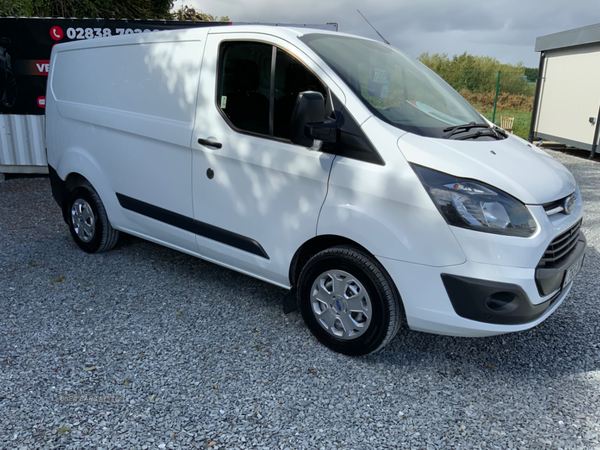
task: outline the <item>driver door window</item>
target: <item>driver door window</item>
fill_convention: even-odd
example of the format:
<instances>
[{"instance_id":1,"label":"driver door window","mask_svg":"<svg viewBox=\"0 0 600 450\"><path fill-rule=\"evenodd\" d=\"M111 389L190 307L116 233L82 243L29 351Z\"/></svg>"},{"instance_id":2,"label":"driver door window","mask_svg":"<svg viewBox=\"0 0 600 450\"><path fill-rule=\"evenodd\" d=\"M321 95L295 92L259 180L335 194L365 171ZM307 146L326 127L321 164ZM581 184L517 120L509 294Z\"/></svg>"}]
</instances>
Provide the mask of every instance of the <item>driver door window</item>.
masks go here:
<instances>
[{"instance_id":1,"label":"driver door window","mask_svg":"<svg viewBox=\"0 0 600 450\"><path fill-rule=\"evenodd\" d=\"M327 90L321 81L297 59L281 49L260 42L224 42L220 49L218 86L217 93L217 105L228 122L236 129L245 132L289 140L291 118L298 93L305 91L320 91L327 102Z\"/></svg>"}]
</instances>

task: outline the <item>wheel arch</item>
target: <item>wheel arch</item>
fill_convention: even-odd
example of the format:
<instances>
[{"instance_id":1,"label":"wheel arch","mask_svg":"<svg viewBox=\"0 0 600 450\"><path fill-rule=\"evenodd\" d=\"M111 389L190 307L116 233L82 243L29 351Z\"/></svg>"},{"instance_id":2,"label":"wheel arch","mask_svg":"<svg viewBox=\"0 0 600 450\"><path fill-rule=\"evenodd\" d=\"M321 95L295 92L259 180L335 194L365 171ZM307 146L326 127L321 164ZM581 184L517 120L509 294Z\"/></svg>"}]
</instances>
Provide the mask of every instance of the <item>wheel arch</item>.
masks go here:
<instances>
[{"instance_id":1,"label":"wheel arch","mask_svg":"<svg viewBox=\"0 0 600 450\"><path fill-rule=\"evenodd\" d=\"M50 168L51 185L54 197L61 210L65 222L68 223L69 212L68 209L69 196L71 192L79 186L86 185L86 184L91 186L91 183L81 174L74 172L68 174L64 181L57 175L53 168Z\"/></svg>"},{"instance_id":2,"label":"wheel arch","mask_svg":"<svg viewBox=\"0 0 600 450\"><path fill-rule=\"evenodd\" d=\"M86 184L91 186L95 190L106 207L107 203L111 203L109 181L106 175L101 168L97 160L88 152L81 148L72 148L64 152L56 164L55 170L58 178L61 182L64 195L61 207L64 215L68 213L67 209L68 205L69 194L77 187ZM112 209L109 206L106 209L110 219ZM116 203L116 196L114 200Z\"/></svg>"},{"instance_id":3,"label":"wheel arch","mask_svg":"<svg viewBox=\"0 0 600 450\"><path fill-rule=\"evenodd\" d=\"M97 191L97 186L102 184L102 180L106 181L99 164L93 156L89 152L84 149L75 147L65 151L55 165L55 169L60 179L64 180L66 188L70 187L73 188L77 185L72 184L82 179L93 186Z\"/></svg>"},{"instance_id":4,"label":"wheel arch","mask_svg":"<svg viewBox=\"0 0 600 450\"><path fill-rule=\"evenodd\" d=\"M305 264L316 254L328 248L340 245L348 245L359 249L375 259L375 256L367 249L358 243L348 238L337 235L320 235L312 238L304 243L295 253L290 265L289 274L290 283L293 289L296 287L299 276Z\"/></svg>"},{"instance_id":5,"label":"wheel arch","mask_svg":"<svg viewBox=\"0 0 600 450\"><path fill-rule=\"evenodd\" d=\"M63 213L65 216L66 220L68 216L68 202L69 196L76 188L80 186L86 185L93 186L83 175L75 172L71 172L66 178L64 184L66 196L63 205Z\"/></svg>"},{"instance_id":6,"label":"wheel arch","mask_svg":"<svg viewBox=\"0 0 600 450\"><path fill-rule=\"evenodd\" d=\"M71 192L77 187L86 184L91 185L90 181L82 175L76 172L73 172L68 174L65 180L65 188L67 193Z\"/></svg>"}]
</instances>

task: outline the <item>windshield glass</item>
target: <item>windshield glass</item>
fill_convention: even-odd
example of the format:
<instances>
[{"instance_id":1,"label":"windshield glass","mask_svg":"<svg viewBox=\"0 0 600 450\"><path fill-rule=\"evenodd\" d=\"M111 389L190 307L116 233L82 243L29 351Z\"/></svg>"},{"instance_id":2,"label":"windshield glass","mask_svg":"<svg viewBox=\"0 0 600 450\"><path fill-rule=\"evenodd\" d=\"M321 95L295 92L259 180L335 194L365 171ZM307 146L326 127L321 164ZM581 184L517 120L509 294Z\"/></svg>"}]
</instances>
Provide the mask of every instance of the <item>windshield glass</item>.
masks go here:
<instances>
[{"instance_id":1,"label":"windshield glass","mask_svg":"<svg viewBox=\"0 0 600 450\"><path fill-rule=\"evenodd\" d=\"M309 34L299 38L306 44L330 66L361 99L374 114L385 121L404 130L425 136L443 138L449 128L471 123L488 125L476 110L442 79L424 65L390 46L373 41L358 38L320 34Z\"/></svg>"}]
</instances>

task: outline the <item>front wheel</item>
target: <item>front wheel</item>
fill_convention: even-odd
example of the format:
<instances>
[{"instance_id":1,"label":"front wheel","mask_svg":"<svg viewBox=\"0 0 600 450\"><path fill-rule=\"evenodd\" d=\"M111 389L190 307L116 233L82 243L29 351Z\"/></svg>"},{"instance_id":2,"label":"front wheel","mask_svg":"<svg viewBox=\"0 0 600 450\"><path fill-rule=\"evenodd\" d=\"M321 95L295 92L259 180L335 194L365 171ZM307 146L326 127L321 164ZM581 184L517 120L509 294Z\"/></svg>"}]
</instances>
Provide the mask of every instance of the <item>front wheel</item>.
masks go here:
<instances>
[{"instance_id":1,"label":"front wheel","mask_svg":"<svg viewBox=\"0 0 600 450\"><path fill-rule=\"evenodd\" d=\"M374 258L358 249L346 246L338 246L324 250L311 258L301 272L298 285L298 303L307 326L319 341L334 351L353 356L362 355L377 351L394 338L400 326L402 315L400 298L389 276L382 267Z\"/></svg>"},{"instance_id":2,"label":"front wheel","mask_svg":"<svg viewBox=\"0 0 600 450\"><path fill-rule=\"evenodd\" d=\"M73 190L69 196L68 209L68 223L72 237L77 245L83 250L88 253L95 253L107 251L113 248L116 244L119 236L119 232L112 228L104 207L100 198L96 191L89 185L82 185Z\"/></svg>"}]
</instances>

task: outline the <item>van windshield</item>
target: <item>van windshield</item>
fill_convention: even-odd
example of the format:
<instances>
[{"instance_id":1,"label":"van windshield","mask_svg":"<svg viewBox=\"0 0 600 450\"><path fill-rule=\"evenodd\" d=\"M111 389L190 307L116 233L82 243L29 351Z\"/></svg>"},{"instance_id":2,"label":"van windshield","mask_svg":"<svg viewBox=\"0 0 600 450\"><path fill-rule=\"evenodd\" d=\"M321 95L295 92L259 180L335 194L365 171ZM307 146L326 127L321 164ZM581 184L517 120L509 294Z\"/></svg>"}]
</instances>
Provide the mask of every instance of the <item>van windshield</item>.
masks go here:
<instances>
[{"instance_id":1,"label":"van windshield","mask_svg":"<svg viewBox=\"0 0 600 450\"><path fill-rule=\"evenodd\" d=\"M441 78L421 63L409 57L393 47L373 41L359 38L321 34L308 34L299 38L325 61L345 82L377 117L401 129L424 136L446 138L453 136L453 129L459 128L465 138L487 137L494 134L490 131L482 134L482 128L488 128L487 123L477 111ZM479 128L475 135L458 126L466 124L469 128Z\"/></svg>"}]
</instances>

